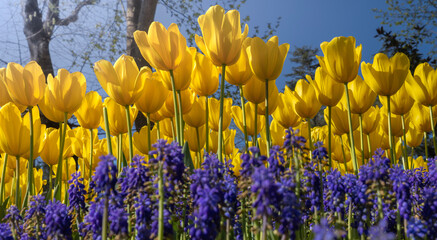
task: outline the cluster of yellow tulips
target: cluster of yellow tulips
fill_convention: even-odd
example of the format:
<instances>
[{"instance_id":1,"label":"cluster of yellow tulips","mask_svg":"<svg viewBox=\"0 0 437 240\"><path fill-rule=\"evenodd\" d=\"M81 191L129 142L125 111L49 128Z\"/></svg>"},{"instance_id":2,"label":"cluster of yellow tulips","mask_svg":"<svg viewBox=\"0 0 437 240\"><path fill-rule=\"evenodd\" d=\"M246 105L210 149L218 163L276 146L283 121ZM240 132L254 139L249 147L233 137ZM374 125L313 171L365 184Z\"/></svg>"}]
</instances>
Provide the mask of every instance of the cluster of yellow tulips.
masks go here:
<instances>
[{"instance_id":1,"label":"cluster of yellow tulips","mask_svg":"<svg viewBox=\"0 0 437 240\"><path fill-rule=\"evenodd\" d=\"M279 45L276 35L265 42L257 37L249 38L247 24L242 33L239 12L235 10L225 12L221 6L214 6L198 19L203 36L196 36L196 45L204 54L189 46L175 23L166 28L160 22L152 22L148 32L135 31L134 38L143 56L156 72L147 67L139 69L132 57L123 55L113 64L105 60L96 61L94 68L97 79L109 97L102 102L102 97L95 91L86 92L86 80L82 73L60 69L56 76L49 75L46 79L39 65L33 61L23 67L15 62L0 70L0 148L2 152L1 203L8 197L18 206L26 202L29 197L42 191L42 171L33 169L33 160L39 156L50 166L49 186L50 198L63 199L70 173L80 169L87 183L102 154L116 154L119 170L137 154L147 156L156 140L162 138L178 142L181 146L187 141L196 168L201 167L203 152L216 152L221 160L225 157L232 160L237 175L240 161L239 154L252 146L259 146L262 155L268 155L272 145L283 145L285 130L291 127L300 129L299 133L308 139L307 148L311 149L314 142L323 141L329 150L329 167L356 173L377 148L386 149L394 164L402 155L405 168L424 165L423 159L408 160L406 146L417 147L427 132L433 132L434 144L436 139L434 128L437 117L437 72L426 63L420 64L412 75L408 57L400 52L391 58L383 54L376 54L373 63L361 63L361 45L357 47L353 37L337 37L321 44L324 57L318 57L320 66L316 71L314 79L298 80L294 92L287 87L280 94L274 81L280 76L290 44ZM232 99L223 97L225 81L240 88L241 106L232 106ZM229 129L232 118L245 137L244 150L236 148L234 142L236 129ZM322 127L311 127L310 122L320 110L322 105L326 106L324 113L327 125ZM140 110L147 118L148 125L132 134L132 124ZM39 110L51 121L59 123L59 129L48 128L41 123ZM73 129L66 124L73 114L81 126ZM95 130L100 127L106 131L106 138L99 139ZM373 106L378 95L384 107ZM211 98L220 86L220 99ZM360 62L364 80L358 74ZM52 176L57 176L53 184Z\"/></svg>"}]
</instances>

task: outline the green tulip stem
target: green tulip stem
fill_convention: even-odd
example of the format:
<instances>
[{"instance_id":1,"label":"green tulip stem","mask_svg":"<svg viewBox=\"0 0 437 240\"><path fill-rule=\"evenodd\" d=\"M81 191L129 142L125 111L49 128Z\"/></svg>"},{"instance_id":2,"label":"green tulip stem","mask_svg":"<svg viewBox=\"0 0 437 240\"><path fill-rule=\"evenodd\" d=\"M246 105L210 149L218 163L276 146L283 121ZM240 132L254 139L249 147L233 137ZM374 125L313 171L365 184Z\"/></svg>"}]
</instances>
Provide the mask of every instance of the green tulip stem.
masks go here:
<instances>
[{"instance_id":1,"label":"green tulip stem","mask_svg":"<svg viewBox=\"0 0 437 240\"><path fill-rule=\"evenodd\" d=\"M197 150L198 157L197 166L199 169L201 164L201 160L200 151L201 151L200 144L200 140L199 129L200 128L196 127L196 134L197 142L198 152Z\"/></svg>"},{"instance_id":2,"label":"green tulip stem","mask_svg":"<svg viewBox=\"0 0 437 240\"><path fill-rule=\"evenodd\" d=\"M53 184L52 181L52 165L49 165L49 175L48 179L49 183L48 195L47 193L48 197L46 198L46 202L47 201L51 200L53 196L52 195Z\"/></svg>"},{"instance_id":3,"label":"green tulip stem","mask_svg":"<svg viewBox=\"0 0 437 240\"><path fill-rule=\"evenodd\" d=\"M5 175L6 169L8 158L8 154L6 153L3 160L2 173L1 178L0 195L0 204L3 204L4 195L5 181Z\"/></svg>"},{"instance_id":4,"label":"green tulip stem","mask_svg":"<svg viewBox=\"0 0 437 240\"><path fill-rule=\"evenodd\" d=\"M106 134L107 142L108 154L113 155L112 146L111 138L110 134L109 123L107 109L107 107L103 107L103 114L105 125Z\"/></svg>"},{"instance_id":5,"label":"green tulip stem","mask_svg":"<svg viewBox=\"0 0 437 240\"><path fill-rule=\"evenodd\" d=\"M269 115L268 106L269 101L268 100L268 95L269 91L268 86L268 81L265 81L265 124L266 138L267 152L267 156L270 157L270 150L271 146L270 133ZM257 112L257 109L256 110Z\"/></svg>"},{"instance_id":6,"label":"green tulip stem","mask_svg":"<svg viewBox=\"0 0 437 240\"><path fill-rule=\"evenodd\" d=\"M157 139L160 139L160 121L158 121L156 122L157 132Z\"/></svg>"},{"instance_id":7,"label":"green tulip stem","mask_svg":"<svg viewBox=\"0 0 437 240\"><path fill-rule=\"evenodd\" d=\"M363 166L365 164L365 160L364 145L364 141L363 124L363 119L362 114L359 114L360 130L360 139L361 149L362 160L361 162Z\"/></svg>"},{"instance_id":8,"label":"green tulip stem","mask_svg":"<svg viewBox=\"0 0 437 240\"><path fill-rule=\"evenodd\" d=\"M151 150L151 128L150 113L147 113L147 133L148 147L149 153ZM152 154L148 153L149 157L149 161L150 160L152 156L150 155Z\"/></svg>"},{"instance_id":9,"label":"green tulip stem","mask_svg":"<svg viewBox=\"0 0 437 240\"><path fill-rule=\"evenodd\" d=\"M122 157L122 149L123 145L122 140L122 134L119 134L117 137L117 170L118 168L120 172L121 171Z\"/></svg>"},{"instance_id":10,"label":"green tulip stem","mask_svg":"<svg viewBox=\"0 0 437 240\"><path fill-rule=\"evenodd\" d=\"M366 134L367 136L367 141L369 153L369 159L373 158L372 157L372 151L371 147L370 134Z\"/></svg>"},{"instance_id":11,"label":"green tulip stem","mask_svg":"<svg viewBox=\"0 0 437 240\"><path fill-rule=\"evenodd\" d=\"M30 149L28 167L28 183L27 190L29 198L28 199L35 194L35 191L33 183L33 178L34 180L33 173L33 169L34 161L33 157L34 143L34 135L33 116L33 112L32 110L33 106L29 106L28 109L29 113L30 127Z\"/></svg>"},{"instance_id":12,"label":"green tulip stem","mask_svg":"<svg viewBox=\"0 0 437 240\"><path fill-rule=\"evenodd\" d=\"M63 164L63 153L65 141L66 131L68 122L67 121L67 114L69 114L65 112L64 115L64 122L62 125L60 122L59 134L60 132L60 142L58 164L56 178L56 185L58 188L58 192L57 190L55 196L56 200L62 201L61 200L61 190L62 184Z\"/></svg>"},{"instance_id":13,"label":"green tulip stem","mask_svg":"<svg viewBox=\"0 0 437 240\"><path fill-rule=\"evenodd\" d=\"M347 100L348 118L349 129L350 145L351 158L352 158L355 175L358 175L358 167L357 160L355 152L355 147L353 135L352 122L351 112L349 95L347 83L345 83L345 91Z\"/></svg>"},{"instance_id":14,"label":"green tulip stem","mask_svg":"<svg viewBox=\"0 0 437 240\"><path fill-rule=\"evenodd\" d=\"M206 118L205 125L205 131L206 143L205 145L206 153L209 153L209 125L208 121L209 117L209 109L208 102L208 98L206 95L205 100L205 114Z\"/></svg>"},{"instance_id":15,"label":"green tulip stem","mask_svg":"<svg viewBox=\"0 0 437 240\"><path fill-rule=\"evenodd\" d=\"M257 111L258 107L258 103L255 104L254 117L254 127L255 127L253 139L252 138L253 142L253 146L256 147L257 147L258 143L257 144L257 140L258 130L257 132L258 125L257 127L258 123L258 116Z\"/></svg>"},{"instance_id":16,"label":"green tulip stem","mask_svg":"<svg viewBox=\"0 0 437 240\"><path fill-rule=\"evenodd\" d=\"M411 156L410 169L413 169L414 155L414 147L411 147Z\"/></svg>"},{"instance_id":17,"label":"green tulip stem","mask_svg":"<svg viewBox=\"0 0 437 240\"><path fill-rule=\"evenodd\" d=\"M391 119L391 115L390 100L390 96L387 96L387 108L388 124L389 140L391 159L392 164L394 164L396 163L394 151L393 139L392 136Z\"/></svg>"},{"instance_id":18,"label":"green tulip stem","mask_svg":"<svg viewBox=\"0 0 437 240\"><path fill-rule=\"evenodd\" d=\"M126 111L126 115L127 123L128 132L129 150L129 160L132 161L133 157L133 151L132 134L131 118L130 115L130 106L128 105L125 106ZM118 170L121 171L121 169Z\"/></svg>"},{"instance_id":19,"label":"green tulip stem","mask_svg":"<svg viewBox=\"0 0 437 240\"><path fill-rule=\"evenodd\" d=\"M307 120L308 128L308 133L309 149L309 154L311 160L312 158L312 154L313 146L311 134L311 125L310 118L305 119Z\"/></svg>"},{"instance_id":20,"label":"green tulip stem","mask_svg":"<svg viewBox=\"0 0 437 240\"><path fill-rule=\"evenodd\" d=\"M332 107L330 106L328 106L328 149L329 167L331 171L332 169L332 147L331 149L332 143L332 134L331 129L332 125L331 112Z\"/></svg>"},{"instance_id":21,"label":"green tulip stem","mask_svg":"<svg viewBox=\"0 0 437 240\"><path fill-rule=\"evenodd\" d=\"M16 179L15 186L15 203L16 207L20 209L20 202L21 198L20 193L20 160L20 156L16 156L16 162L15 181Z\"/></svg>"},{"instance_id":22,"label":"green tulip stem","mask_svg":"<svg viewBox=\"0 0 437 240\"><path fill-rule=\"evenodd\" d=\"M102 230L101 239L107 239L108 218L109 206L109 200L107 195L105 195L104 200L104 205L105 205L103 214L102 225Z\"/></svg>"},{"instance_id":23,"label":"green tulip stem","mask_svg":"<svg viewBox=\"0 0 437 240\"><path fill-rule=\"evenodd\" d=\"M179 118L179 111L177 99L175 87L175 84L173 70L169 70L170 74L172 88L173 98L174 109L176 122L176 139L179 143L180 146L182 146L182 142L179 135L180 131ZM174 140L174 135L173 138Z\"/></svg>"},{"instance_id":24,"label":"green tulip stem","mask_svg":"<svg viewBox=\"0 0 437 240\"><path fill-rule=\"evenodd\" d=\"M343 156L343 160L345 171L345 173L348 173L347 165L346 156L344 148L344 144L343 142L342 135L340 135L340 139L342 152Z\"/></svg>"},{"instance_id":25,"label":"green tulip stem","mask_svg":"<svg viewBox=\"0 0 437 240\"><path fill-rule=\"evenodd\" d=\"M184 137L184 125L182 109L182 101L181 94L180 90L177 91L178 103L178 110L180 114L179 115L179 119L180 129L179 127L180 134L179 134L181 141L181 145L183 145L185 140Z\"/></svg>"},{"instance_id":26,"label":"green tulip stem","mask_svg":"<svg viewBox=\"0 0 437 240\"><path fill-rule=\"evenodd\" d=\"M403 146L404 162L404 169L409 169L408 159L407 152L407 147L406 136L405 119L404 115L401 115L402 124L403 136Z\"/></svg>"},{"instance_id":27,"label":"green tulip stem","mask_svg":"<svg viewBox=\"0 0 437 240\"><path fill-rule=\"evenodd\" d=\"M177 135L175 131L175 121L177 121L173 118L170 118L170 120L172 135L173 139L175 139L175 136L177 141Z\"/></svg>"},{"instance_id":28,"label":"green tulip stem","mask_svg":"<svg viewBox=\"0 0 437 240\"><path fill-rule=\"evenodd\" d=\"M92 179L93 161L93 129L90 129L90 152L89 159L90 157L89 165L90 163L89 172L89 182L90 184Z\"/></svg>"},{"instance_id":29,"label":"green tulip stem","mask_svg":"<svg viewBox=\"0 0 437 240\"><path fill-rule=\"evenodd\" d=\"M247 128L246 117L245 104L243 92L243 87L241 86L239 86L240 94L240 100L242 109L243 123L243 128L245 143L245 152L248 153L248 145Z\"/></svg>"},{"instance_id":30,"label":"green tulip stem","mask_svg":"<svg viewBox=\"0 0 437 240\"><path fill-rule=\"evenodd\" d=\"M218 150L217 154L219 158L220 162L224 163L222 154L223 144L222 140L223 138L223 115L224 95L225 75L226 71L224 70L226 69L226 65L224 63L222 66L222 70L220 86L220 103L219 122L218 141Z\"/></svg>"},{"instance_id":31,"label":"green tulip stem","mask_svg":"<svg viewBox=\"0 0 437 240\"><path fill-rule=\"evenodd\" d=\"M433 113L432 106L429 106L430 115L431 129L432 127L433 141L434 151L437 152L437 144L435 129L435 125L433 117Z\"/></svg>"},{"instance_id":32,"label":"green tulip stem","mask_svg":"<svg viewBox=\"0 0 437 240\"><path fill-rule=\"evenodd\" d=\"M158 163L159 167L158 168L158 188L159 196L158 215L158 240L163 240L164 238L164 188L163 169L163 163L162 161Z\"/></svg>"},{"instance_id":33,"label":"green tulip stem","mask_svg":"<svg viewBox=\"0 0 437 240\"><path fill-rule=\"evenodd\" d=\"M425 159L427 162L428 158L428 145L427 143L428 139L427 134L428 133L424 132L424 141L425 155Z\"/></svg>"}]
</instances>

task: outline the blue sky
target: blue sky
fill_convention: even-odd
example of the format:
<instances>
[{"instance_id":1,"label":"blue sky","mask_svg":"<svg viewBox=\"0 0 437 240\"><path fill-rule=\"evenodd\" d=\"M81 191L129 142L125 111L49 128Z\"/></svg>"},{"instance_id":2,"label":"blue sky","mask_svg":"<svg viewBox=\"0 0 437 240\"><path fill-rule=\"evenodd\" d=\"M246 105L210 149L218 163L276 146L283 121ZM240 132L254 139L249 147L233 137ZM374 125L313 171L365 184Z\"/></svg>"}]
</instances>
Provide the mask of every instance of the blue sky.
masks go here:
<instances>
[{"instance_id":1,"label":"blue sky","mask_svg":"<svg viewBox=\"0 0 437 240\"><path fill-rule=\"evenodd\" d=\"M376 14L372 10L373 8L386 9L385 1L381 0L334 0L330 1L324 0L273 0L268 2L264 0L247 0L245 5L239 10L242 16L249 15L251 19L249 23L249 32L253 31L252 27L256 25L265 26L267 22L275 23L278 16L282 17L279 29L277 33L280 43L290 43L290 51L296 47L307 45L314 47L318 47L324 41L328 41L337 36L354 36L359 44L363 44L362 60L368 62L372 62L373 55L380 49L381 43L374 37L376 30L380 25L381 20L375 18ZM156 21L160 21L167 26L171 23L171 19L162 6L158 6L158 10L155 19ZM284 74L290 72L291 65L290 61L286 59L283 72L277 81L278 89L283 89L286 80Z\"/></svg>"}]
</instances>

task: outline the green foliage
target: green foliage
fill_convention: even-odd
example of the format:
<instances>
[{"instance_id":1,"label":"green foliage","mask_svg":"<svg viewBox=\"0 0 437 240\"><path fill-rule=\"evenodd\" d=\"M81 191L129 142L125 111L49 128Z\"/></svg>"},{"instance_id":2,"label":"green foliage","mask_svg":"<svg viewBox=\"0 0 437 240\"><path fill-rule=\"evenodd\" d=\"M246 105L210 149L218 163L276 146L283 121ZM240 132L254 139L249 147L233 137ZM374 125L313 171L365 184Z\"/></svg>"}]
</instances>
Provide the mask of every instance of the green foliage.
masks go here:
<instances>
[{"instance_id":1,"label":"green foliage","mask_svg":"<svg viewBox=\"0 0 437 240\"><path fill-rule=\"evenodd\" d=\"M319 48L314 48L310 46L304 46L300 47L295 47L295 49L292 53L289 59L293 64L292 69L291 67L291 72L285 75L285 76L290 78L286 83L289 88L293 91L297 80L301 79L305 79L305 75L310 75L314 80L315 71L319 65L316 55L319 54Z\"/></svg>"},{"instance_id":2,"label":"green foliage","mask_svg":"<svg viewBox=\"0 0 437 240\"><path fill-rule=\"evenodd\" d=\"M413 35L406 37L397 34L390 31L386 31L383 27L377 28L377 35L374 36L382 42L382 46L380 52L384 53L389 56L393 56L396 52L401 52L405 54L409 57L410 61L410 69L414 74L414 70L419 63L427 62L432 65L436 65L436 59L434 59L429 56L424 56L419 49L423 41L426 34L423 34L424 28L420 27L416 27L415 30L416 31Z\"/></svg>"},{"instance_id":3,"label":"green foliage","mask_svg":"<svg viewBox=\"0 0 437 240\"><path fill-rule=\"evenodd\" d=\"M422 46L426 45L425 55L432 57L437 53L437 43L436 39L437 35L437 2L433 0L386 0L387 9L373 9L378 19L381 19L381 24L389 27L393 29L398 29L400 30L395 32L399 39L403 39L407 40L417 35L417 30L420 29L422 41L420 45Z\"/></svg>"}]
</instances>

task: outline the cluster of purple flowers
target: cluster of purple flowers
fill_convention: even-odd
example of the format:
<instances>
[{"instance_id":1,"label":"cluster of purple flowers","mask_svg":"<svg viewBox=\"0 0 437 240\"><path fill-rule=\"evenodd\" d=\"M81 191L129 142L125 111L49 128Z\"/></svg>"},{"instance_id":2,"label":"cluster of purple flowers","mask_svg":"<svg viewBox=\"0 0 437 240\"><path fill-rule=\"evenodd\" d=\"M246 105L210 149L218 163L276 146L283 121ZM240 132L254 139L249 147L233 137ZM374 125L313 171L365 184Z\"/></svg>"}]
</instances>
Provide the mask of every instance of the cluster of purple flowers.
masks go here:
<instances>
[{"instance_id":1,"label":"cluster of purple flowers","mask_svg":"<svg viewBox=\"0 0 437 240\"><path fill-rule=\"evenodd\" d=\"M238 178L230 169L228 163L219 161L215 154L205 154L201 169L191 170L186 164L186 159L179 145L160 140L155 144L149 161L137 156L119 173L115 164L116 159L111 156L102 156L93 176L88 192L79 171L73 174L69 184L67 205L55 200L45 198L40 195L34 196L21 212L14 204L8 209L0 226L0 239L75 239L80 236L86 239L102 239L103 223L107 223L108 237L115 239L155 239L163 228L164 238L181 239L214 239L227 236L231 239L251 239L257 236L286 239L308 239L312 236L316 239L392 239L396 238L437 239L437 168L434 159L429 159L428 170L422 169L405 170L400 166L393 166L379 148L371 160L360 168L358 175L341 173L337 170L327 170L327 150L318 142L311 155L304 147L306 140L289 129L283 147L273 146L268 157L261 155L257 147L250 148L249 152L241 155L242 163Z\"/></svg>"}]
</instances>

